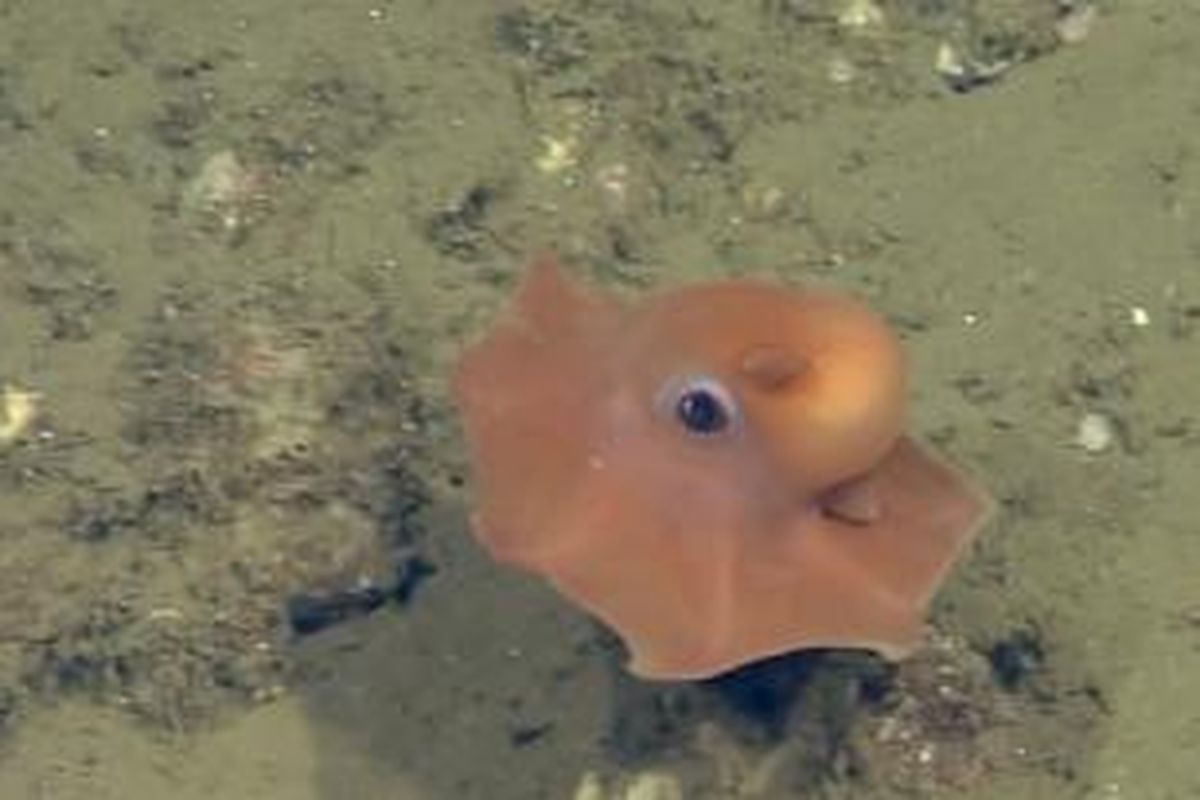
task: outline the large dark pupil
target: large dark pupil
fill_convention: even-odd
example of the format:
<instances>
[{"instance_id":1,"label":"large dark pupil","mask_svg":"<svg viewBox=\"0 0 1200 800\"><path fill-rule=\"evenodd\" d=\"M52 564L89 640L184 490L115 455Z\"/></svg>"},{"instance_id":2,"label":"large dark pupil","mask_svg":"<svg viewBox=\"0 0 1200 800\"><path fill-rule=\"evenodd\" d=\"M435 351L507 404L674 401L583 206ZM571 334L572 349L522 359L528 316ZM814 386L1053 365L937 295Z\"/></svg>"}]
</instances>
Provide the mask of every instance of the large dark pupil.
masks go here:
<instances>
[{"instance_id":1,"label":"large dark pupil","mask_svg":"<svg viewBox=\"0 0 1200 800\"><path fill-rule=\"evenodd\" d=\"M728 414L719 399L710 392L702 389L695 389L686 392L680 396L676 409L678 418L689 431L700 434L713 434L724 430L729 420Z\"/></svg>"}]
</instances>

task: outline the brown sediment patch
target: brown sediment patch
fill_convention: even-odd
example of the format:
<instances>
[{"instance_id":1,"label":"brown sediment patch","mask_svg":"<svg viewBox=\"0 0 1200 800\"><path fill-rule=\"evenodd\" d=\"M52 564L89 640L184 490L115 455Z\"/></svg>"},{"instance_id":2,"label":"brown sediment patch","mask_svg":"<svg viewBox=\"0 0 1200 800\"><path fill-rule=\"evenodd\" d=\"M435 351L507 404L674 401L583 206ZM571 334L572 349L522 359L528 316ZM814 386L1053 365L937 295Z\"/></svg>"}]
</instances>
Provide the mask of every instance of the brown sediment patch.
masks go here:
<instances>
[{"instance_id":1,"label":"brown sediment patch","mask_svg":"<svg viewBox=\"0 0 1200 800\"><path fill-rule=\"evenodd\" d=\"M173 727L187 727L234 701L263 700L282 692L290 679L288 599L296 594L349 591L377 584L391 601L410 600L416 582L434 568L420 557L422 534L419 517L429 494L418 462L431 417L412 381L403 328L379 308L348 309L337 328L316 328L308 315L332 311L277 303L269 309L240 298L227 302L184 285L163 297L160 313L146 323L124 366L124 435L106 469L80 469L81 446L62 430L4 454L6 485L37 510L25 528L4 530L8 556L0 565L1 688L15 703L22 695L80 691ZM426 568L415 578L414 563Z\"/></svg>"}]
</instances>

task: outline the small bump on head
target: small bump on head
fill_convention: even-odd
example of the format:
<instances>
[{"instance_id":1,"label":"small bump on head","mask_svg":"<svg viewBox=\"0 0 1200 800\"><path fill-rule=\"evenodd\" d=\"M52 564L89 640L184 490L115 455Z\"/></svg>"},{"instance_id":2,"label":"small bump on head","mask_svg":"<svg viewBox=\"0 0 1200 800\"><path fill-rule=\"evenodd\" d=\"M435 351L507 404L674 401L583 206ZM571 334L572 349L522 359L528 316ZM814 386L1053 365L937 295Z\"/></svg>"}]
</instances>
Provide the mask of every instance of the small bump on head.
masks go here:
<instances>
[{"instance_id":1,"label":"small bump on head","mask_svg":"<svg viewBox=\"0 0 1200 800\"><path fill-rule=\"evenodd\" d=\"M776 391L785 387L805 372L809 366L806 358L791 350L779 345L760 345L749 348L740 359L739 367L742 374L766 391Z\"/></svg>"}]
</instances>

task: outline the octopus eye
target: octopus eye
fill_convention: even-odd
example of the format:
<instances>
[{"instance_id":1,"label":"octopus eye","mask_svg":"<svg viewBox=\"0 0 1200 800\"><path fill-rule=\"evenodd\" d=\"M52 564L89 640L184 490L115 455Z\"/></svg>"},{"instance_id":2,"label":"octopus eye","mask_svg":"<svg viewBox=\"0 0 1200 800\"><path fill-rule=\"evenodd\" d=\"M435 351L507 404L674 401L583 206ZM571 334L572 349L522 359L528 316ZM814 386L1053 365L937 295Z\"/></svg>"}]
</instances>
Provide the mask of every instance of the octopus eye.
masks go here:
<instances>
[{"instance_id":1,"label":"octopus eye","mask_svg":"<svg viewBox=\"0 0 1200 800\"><path fill-rule=\"evenodd\" d=\"M728 390L719 382L710 378L692 378L683 382L674 393L674 415L688 433L703 436L709 436L723 433L733 425L737 416L737 409L733 398Z\"/></svg>"}]
</instances>

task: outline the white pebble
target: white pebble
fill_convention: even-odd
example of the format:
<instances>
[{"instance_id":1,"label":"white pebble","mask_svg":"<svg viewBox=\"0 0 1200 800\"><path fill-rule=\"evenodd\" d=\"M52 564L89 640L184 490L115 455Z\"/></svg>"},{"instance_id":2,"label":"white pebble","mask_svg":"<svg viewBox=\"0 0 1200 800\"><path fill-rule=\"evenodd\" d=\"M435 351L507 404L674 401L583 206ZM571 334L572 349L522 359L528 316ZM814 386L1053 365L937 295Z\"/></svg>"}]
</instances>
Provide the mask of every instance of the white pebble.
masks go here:
<instances>
[{"instance_id":1,"label":"white pebble","mask_svg":"<svg viewBox=\"0 0 1200 800\"><path fill-rule=\"evenodd\" d=\"M1066 44L1077 44L1083 42L1089 35L1097 16L1096 7L1090 3L1081 5L1071 10L1056 23L1055 30L1060 41Z\"/></svg>"},{"instance_id":2,"label":"white pebble","mask_svg":"<svg viewBox=\"0 0 1200 800\"><path fill-rule=\"evenodd\" d=\"M1087 412L1080 420L1077 427L1075 442L1078 446L1090 453L1098 453L1108 449L1112 444L1115 438L1115 432L1113 424L1107 416L1093 412Z\"/></svg>"},{"instance_id":3,"label":"white pebble","mask_svg":"<svg viewBox=\"0 0 1200 800\"><path fill-rule=\"evenodd\" d=\"M839 24L847 28L861 28L880 25L884 23L884 15L882 9L871 0L850 0L838 17Z\"/></svg>"}]
</instances>

